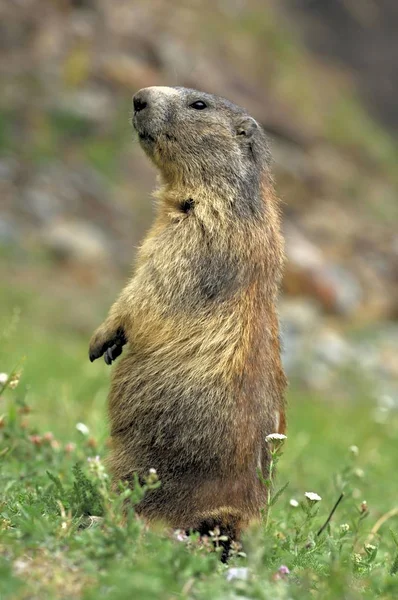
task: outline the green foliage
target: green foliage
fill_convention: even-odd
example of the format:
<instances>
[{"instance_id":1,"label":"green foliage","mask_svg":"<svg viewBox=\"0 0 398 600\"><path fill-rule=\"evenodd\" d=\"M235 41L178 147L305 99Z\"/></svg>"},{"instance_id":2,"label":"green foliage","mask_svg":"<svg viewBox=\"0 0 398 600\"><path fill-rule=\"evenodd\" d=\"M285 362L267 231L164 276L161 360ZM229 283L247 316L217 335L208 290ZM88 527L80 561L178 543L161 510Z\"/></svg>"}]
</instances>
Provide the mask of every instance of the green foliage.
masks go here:
<instances>
[{"instance_id":1,"label":"green foliage","mask_svg":"<svg viewBox=\"0 0 398 600\"><path fill-rule=\"evenodd\" d=\"M369 507L363 497L370 489L356 446L348 450L343 436L334 446L340 450L331 455L333 432L327 437L318 417L329 407L317 407L312 402L300 405L300 414L312 439L307 443L296 412L288 442L275 441L270 451L273 465L270 478L263 482L270 490L271 511L264 512L265 523L250 528L244 540L244 553L235 547L228 567L222 565L211 541L180 533L174 534L161 526L148 530L133 508L147 492L162 484L152 472L142 486L137 479L131 488L122 485L117 493L111 490L106 470L101 458L105 449L84 431L76 433L75 442L63 445L50 433L39 433L30 424L30 411L18 366L3 385L0 400L2 418L0 432L0 598L23 598L33 597L94 599L99 597L122 600L133 597L148 599L169 598L288 598L300 600L307 598L388 598L398 594L398 537L385 526L371 538L369 532L375 521L395 500L394 484L377 478L383 474L383 462L389 460L389 454L374 455L381 438L371 437L369 466L374 492L379 480L380 487ZM246 579L227 579L228 569L247 567ZM321 493L322 501L304 495L303 481ZM341 490L345 495L326 527L322 528ZM290 503L284 478L288 473L291 480L288 492L299 499ZM340 407L335 416L348 420L350 410ZM274 487L275 467L277 462L281 486ZM311 456L311 449L319 448L320 461ZM391 437L397 425L390 422ZM318 446L317 435L321 436L323 446Z\"/></svg>"},{"instance_id":2,"label":"green foliage","mask_svg":"<svg viewBox=\"0 0 398 600\"><path fill-rule=\"evenodd\" d=\"M89 479L83 471L81 465L78 463L72 467L72 471L74 478L72 487L66 489L61 482L60 478L47 471L47 475L53 484L47 489L44 497L49 508L54 508L60 504L74 516L84 516L93 515L102 516L103 512L103 499L100 492L98 482Z\"/></svg>"}]
</instances>

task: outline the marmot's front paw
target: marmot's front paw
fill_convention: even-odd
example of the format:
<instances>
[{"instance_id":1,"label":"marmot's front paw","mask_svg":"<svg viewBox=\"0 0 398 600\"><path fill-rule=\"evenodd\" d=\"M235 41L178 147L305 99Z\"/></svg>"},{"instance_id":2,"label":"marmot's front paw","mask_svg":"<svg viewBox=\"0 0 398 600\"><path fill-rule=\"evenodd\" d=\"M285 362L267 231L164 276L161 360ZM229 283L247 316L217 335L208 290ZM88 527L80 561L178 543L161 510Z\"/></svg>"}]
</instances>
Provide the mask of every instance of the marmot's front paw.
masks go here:
<instances>
[{"instance_id":1,"label":"marmot's front paw","mask_svg":"<svg viewBox=\"0 0 398 600\"><path fill-rule=\"evenodd\" d=\"M126 336L122 327L119 327L116 332L110 335L104 333L103 329L100 327L95 333L90 343L89 352L89 357L91 362L104 355L105 364L111 365L114 360L122 353L123 347L127 342Z\"/></svg>"}]
</instances>

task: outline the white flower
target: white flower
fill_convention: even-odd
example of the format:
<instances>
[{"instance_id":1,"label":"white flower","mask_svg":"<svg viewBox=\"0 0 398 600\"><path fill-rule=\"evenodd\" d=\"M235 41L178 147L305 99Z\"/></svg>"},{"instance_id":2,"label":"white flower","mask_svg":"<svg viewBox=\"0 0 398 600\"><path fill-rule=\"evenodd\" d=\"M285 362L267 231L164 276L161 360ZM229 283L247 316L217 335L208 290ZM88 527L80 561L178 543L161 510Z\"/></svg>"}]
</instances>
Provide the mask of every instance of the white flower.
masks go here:
<instances>
[{"instance_id":1,"label":"white flower","mask_svg":"<svg viewBox=\"0 0 398 600\"><path fill-rule=\"evenodd\" d=\"M350 529L349 524L345 523L340 525L340 529L342 533L347 533L349 530Z\"/></svg>"},{"instance_id":2,"label":"white flower","mask_svg":"<svg viewBox=\"0 0 398 600\"><path fill-rule=\"evenodd\" d=\"M306 491L305 496L310 502L318 502L322 500L322 499L317 493L311 492L307 492Z\"/></svg>"},{"instance_id":3,"label":"white flower","mask_svg":"<svg viewBox=\"0 0 398 600\"><path fill-rule=\"evenodd\" d=\"M247 567L230 567L227 572L226 577L227 581L229 582L237 579L240 580L247 580L249 576L249 571Z\"/></svg>"},{"instance_id":4,"label":"white flower","mask_svg":"<svg viewBox=\"0 0 398 600\"><path fill-rule=\"evenodd\" d=\"M359 450L358 446L354 445L352 445L349 447L349 451L355 456L357 456L359 454Z\"/></svg>"},{"instance_id":5,"label":"white flower","mask_svg":"<svg viewBox=\"0 0 398 600\"><path fill-rule=\"evenodd\" d=\"M89 468L91 472L95 475L101 480L106 480L108 477L104 466L99 455L94 456L96 457L88 457L87 460L89 464Z\"/></svg>"},{"instance_id":6,"label":"white flower","mask_svg":"<svg viewBox=\"0 0 398 600\"><path fill-rule=\"evenodd\" d=\"M362 556L360 554L356 553L353 555L353 559L355 563L361 563L362 561Z\"/></svg>"},{"instance_id":7,"label":"white flower","mask_svg":"<svg viewBox=\"0 0 398 600\"><path fill-rule=\"evenodd\" d=\"M8 381L8 385L10 389L14 389L18 386L21 375L20 371L16 373L12 374Z\"/></svg>"},{"instance_id":8,"label":"white flower","mask_svg":"<svg viewBox=\"0 0 398 600\"><path fill-rule=\"evenodd\" d=\"M76 424L76 428L80 433L84 435L88 435L89 433L89 428L83 423L80 422Z\"/></svg>"},{"instance_id":9,"label":"white flower","mask_svg":"<svg viewBox=\"0 0 398 600\"><path fill-rule=\"evenodd\" d=\"M265 439L267 442L280 440L281 441L287 439L287 436L283 434L277 433L272 433L268 435L267 435Z\"/></svg>"},{"instance_id":10,"label":"white flower","mask_svg":"<svg viewBox=\"0 0 398 600\"><path fill-rule=\"evenodd\" d=\"M150 474L155 475L157 474L157 472L155 468L150 468L149 471Z\"/></svg>"},{"instance_id":11,"label":"white flower","mask_svg":"<svg viewBox=\"0 0 398 600\"><path fill-rule=\"evenodd\" d=\"M21 372L16 372L9 375L6 373L2 372L1 374L0 372L0 385L4 386L4 385L8 384L9 389L15 389L18 385L21 376Z\"/></svg>"},{"instance_id":12,"label":"white flower","mask_svg":"<svg viewBox=\"0 0 398 600\"><path fill-rule=\"evenodd\" d=\"M299 506L299 502L296 499L292 498L289 502L290 506L295 507L295 508Z\"/></svg>"},{"instance_id":13,"label":"white flower","mask_svg":"<svg viewBox=\"0 0 398 600\"><path fill-rule=\"evenodd\" d=\"M189 537L183 529L175 529L173 533L175 539L180 542L184 542L188 541Z\"/></svg>"},{"instance_id":14,"label":"white flower","mask_svg":"<svg viewBox=\"0 0 398 600\"><path fill-rule=\"evenodd\" d=\"M88 457L87 460L88 463L93 464L99 465L101 462L100 456L98 455L94 456L96 457Z\"/></svg>"}]
</instances>

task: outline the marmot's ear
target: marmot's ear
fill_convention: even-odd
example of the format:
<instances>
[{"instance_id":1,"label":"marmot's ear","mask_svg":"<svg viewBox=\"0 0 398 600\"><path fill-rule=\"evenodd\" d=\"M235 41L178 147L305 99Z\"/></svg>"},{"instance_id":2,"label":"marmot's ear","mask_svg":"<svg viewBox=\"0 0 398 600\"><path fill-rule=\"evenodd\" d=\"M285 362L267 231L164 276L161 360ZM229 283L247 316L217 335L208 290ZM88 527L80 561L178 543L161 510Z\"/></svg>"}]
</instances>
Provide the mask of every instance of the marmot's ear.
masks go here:
<instances>
[{"instance_id":1,"label":"marmot's ear","mask_svg":"<svg viewBox=\"0 0 398 600\"><path fill-rule=\"evenodd\" d=\"M238 122L236 126L236 135L244 137L249 140L255 133L258 129L259 125L252 117L245 117Z\"/></svg>"}]
</instances>

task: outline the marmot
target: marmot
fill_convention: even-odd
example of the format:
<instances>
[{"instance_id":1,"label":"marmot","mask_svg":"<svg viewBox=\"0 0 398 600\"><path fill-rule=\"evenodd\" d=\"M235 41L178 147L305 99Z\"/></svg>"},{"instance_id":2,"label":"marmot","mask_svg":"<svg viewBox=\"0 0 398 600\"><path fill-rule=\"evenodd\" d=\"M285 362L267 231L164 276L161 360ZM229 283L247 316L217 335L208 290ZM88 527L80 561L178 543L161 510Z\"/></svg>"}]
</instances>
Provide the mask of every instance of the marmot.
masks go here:
<instances>
[{"instance_id":1,"label":"marmot","mask_svg":"<svg viewBox=\"0 0 398 600\"><path fill-rule=\"evenodd\" d=\"M92 337L89 354L91 362L102 355L109 365L128 345L114 370L109 397L109 410L112 444L110 467L114 480L132 481L135 473L144 478L152 467L156 470L162 486L148 493L139 505L137 511L150 521L159 519L173 527L206 533L218 526L222 534L237 541L243 527L258 516L266 501L266 490L259 480L258 469L267 477L269 460L266 434L285 431L285 376L281 365L278 321L276 303L284 259L278 204L270 173L270 154L266 136L260 125L241 108L220 97L181 87L151 87L140 90L133 98L133 125L138 134L141 146L159 170L161 178L156 219L139 250L134 275L110 310L109 316Z\"/></svg>"}]
</instances>

